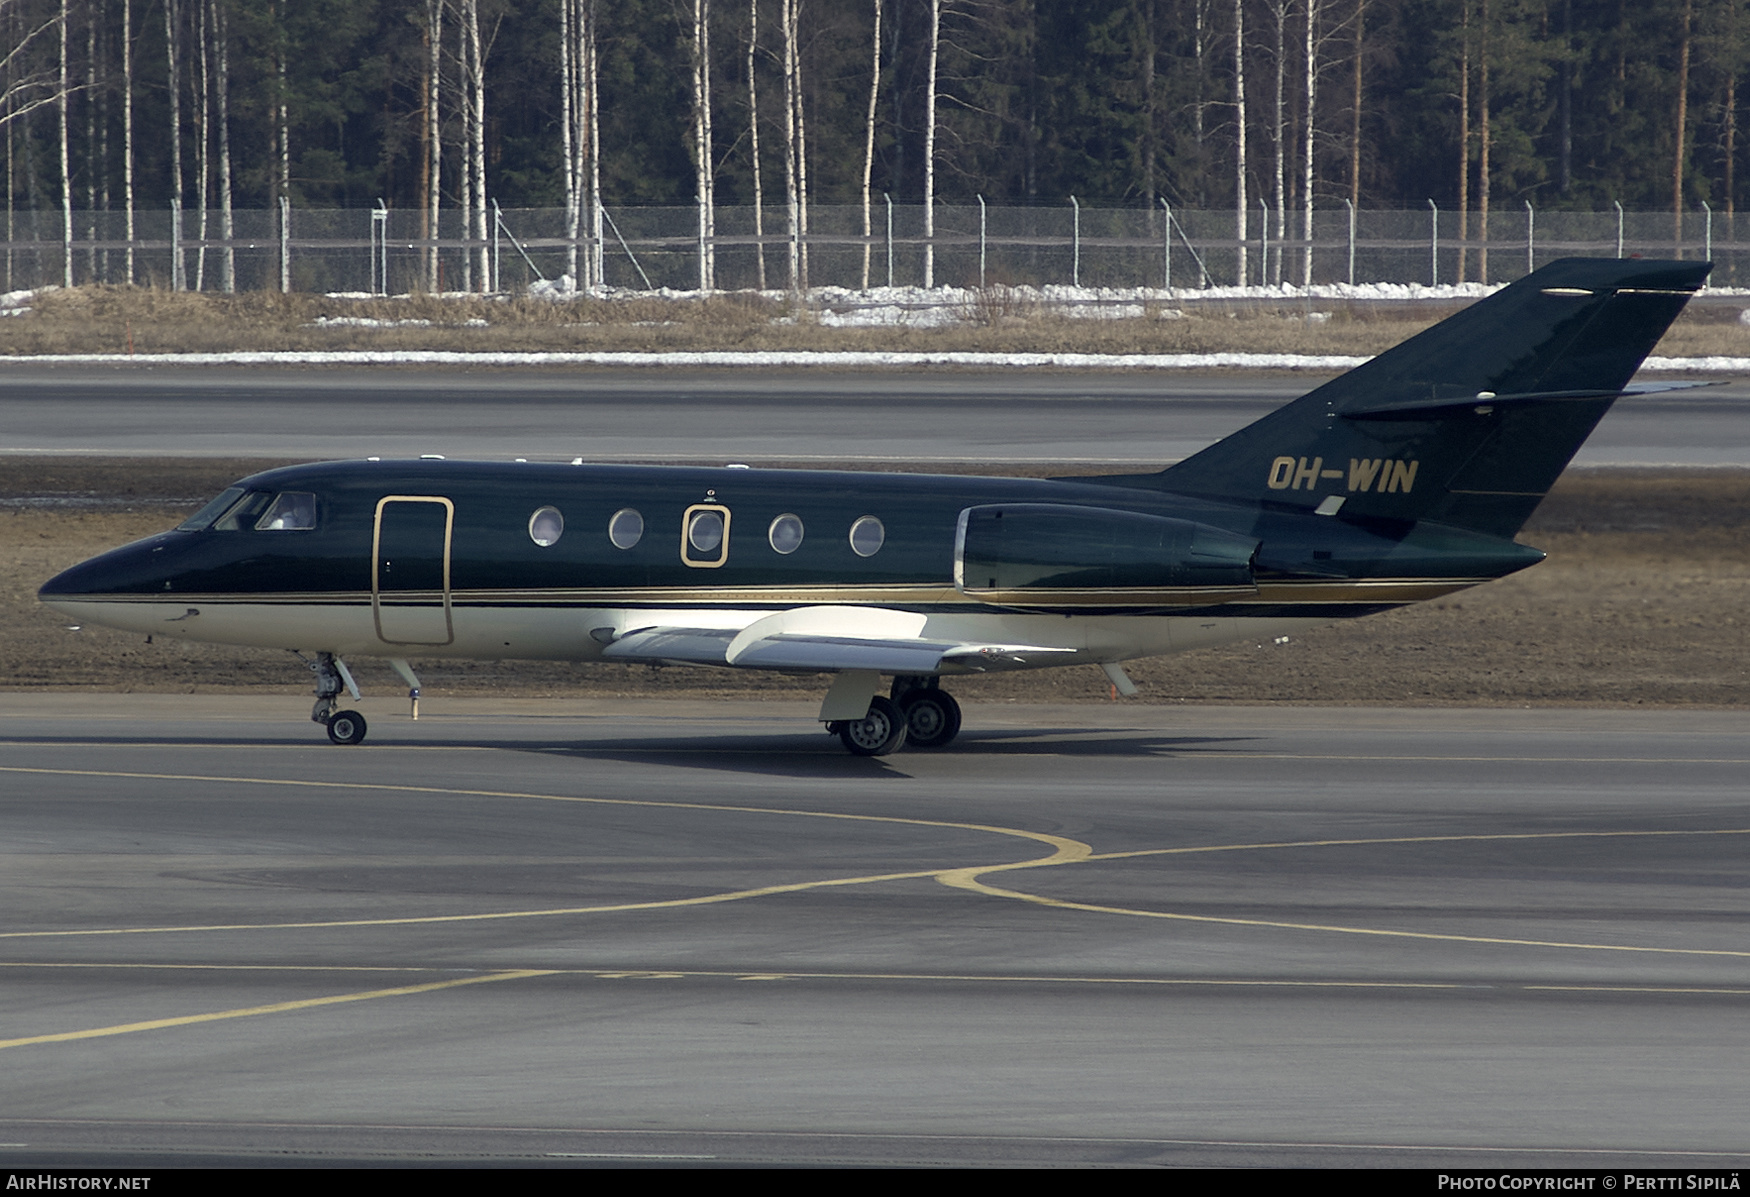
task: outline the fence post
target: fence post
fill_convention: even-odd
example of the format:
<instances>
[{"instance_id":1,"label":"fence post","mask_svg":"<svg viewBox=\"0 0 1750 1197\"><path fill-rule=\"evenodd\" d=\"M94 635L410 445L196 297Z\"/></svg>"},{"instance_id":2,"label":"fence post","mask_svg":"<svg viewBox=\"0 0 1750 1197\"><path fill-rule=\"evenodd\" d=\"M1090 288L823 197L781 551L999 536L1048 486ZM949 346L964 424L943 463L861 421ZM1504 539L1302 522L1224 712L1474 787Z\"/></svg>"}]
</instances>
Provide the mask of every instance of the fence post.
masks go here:
<instances>
[{"instance_id":1,"label":"fence post","mask_svg":"<svg viewBox=\"0 0 1750 1197\"><path fill-rule=\"evenodd\" d=\"M1347 208L1348 226L1347 269L1347 278L1349 285L1353 286L1355 282L1355 263L1357 220L1355 205L1351 200L1345 197L1344 201Z\"/></svg>"},{"instance_id":2,"label":"fence post","mask_svg":"<svg viewBox=\"0 0 1750 1197\"><path fill-rule=\"evenodd\" d=\"M1531 202L1528 198L1524 201L1527 214L1527 248L1526 269L1528 275L1535 270L1534 251L1535 212Z\"/></svg>"},{"instance_id":3,"label":"fence post","mask_svg":"<svg viewBox=\"0 0 1750 1197\"><path fill-rule=\"evenodd\" d=\"M1430 197L1427 202L1431 212L1431 232L1430 243L1431 251L1430 286L1438 286L1438 207Z\"/></svg>"},{"instance_id":4,"label":"fence post","mask_svg":"<svg viewBox=\"0 0 1750 1197\"><path fill-rule=\"evenodd\" d=\"M1624 245L1624 211L1620 201L1613 201L1617 214L1617 222L1616 255L1619 260L1623 257Z\"/></svg>"},{"instance_id":5,"label":"fence post","mask_svg":"<svg viewBox=\"0 0 1750 1197\"><path fill-rule=\"evenodd\" d=\"M1260 286L1268 286L1271 278L1270 267L1269 216L1271 212L1266 201L1260 194L1259 205L1262 213L1260 233Z\"/></svg>"},{"instance_id":6,"label":"fence post","mask_svg":"<svg viewBox=\"0 0 1750 1197\"><path fill-rule=\"evenodd\" d=\"M890 193L883 192L886 203L886 249L887 271L887 287L891 289L894 285L894 251L893 228L893 206Z\"/></svg>"},{"instance_id":7,"label":"fence post","mask_svg":"<svg viewBox=\"0 0 1750 1197\"><path fill-rule=\"evenodd\" d=\"M491 292L497 295L500 291L500 272L501 250L500 242L501 214L498 202L495 197L491 200L493 211L493 221L489 285Z\"/></svg>"},{"instance_id":8,"label":"fence post","mask_svg":"<svg viewBox=\"0 0 1750 1197\"><path fill-rule=\"evenodd\" d=\"M282 195L279 199L280 218L279 223L280 292L289 293L291 289L290 252L290 236L289 232L290 214L289 197Z\"/></svg>"},{"instance_id":9,"label":"fence post","mask_svg":"<svg viewBox=\"0 0 1750 1197\"><path fill-rule=\"evenodd\" d=\"M980 209L980 290L986 289L986 204L981 194L977 196Z\"/></svg>"},{"instance_id":10,"label":"fence post","mask_svg":"<svg viewBox=\"0 0 1750 1197\"><path fill-rule=\"evenodd\" d=\"M380 197L371 213L371 284L373 293L386 295L388 291L387 280L387 229L388 211L385 203Z\"/></svg>"},{"instance_id":11,"label":"fence post","mask_svg":"<svg viewBox=\"0 0 1750 1197\"><path fill-rule=\"evenodd\" d=\"M1171 245L1172 217L1171 208L1165 197L1159 197L1159 201L1164 211L1163 226L1163 290L1171 291Z\"/></svg>"},{"instance_id":12,"label":"fence post","mask_svg":"<svg viewBox=\"0 0 1750 1197\"><path fill-rule=\"evenodd\" d=\"M1072 285L1079 288L1079 202L1075 196L1071 195L1072 210Z\"/></svg>"},{"instance_id":13,"label":"fence post","mask_svg":"<svg viewBox=\"0 0 1750 1197\"><path fill-rule=\"evenodd\" d=\"M1711 262L1713 257L1712 250L1712 236L1711 232L1712 218L1712 210L1705 200L1700 202L1705 214L1704 239L1704 260Z\"/></svg>"},{"instance_id":14,"label":"fence post","mask_svg":"<svg viewBox=\"0 0 1750 1197\"><path fill-rule=\"evenodd\" d=\"M185 282L181 244L181 202L173 197L171 207L171 254L172 258L171 281L172 291L183 291Z\"/></svg>"}]
</instances>

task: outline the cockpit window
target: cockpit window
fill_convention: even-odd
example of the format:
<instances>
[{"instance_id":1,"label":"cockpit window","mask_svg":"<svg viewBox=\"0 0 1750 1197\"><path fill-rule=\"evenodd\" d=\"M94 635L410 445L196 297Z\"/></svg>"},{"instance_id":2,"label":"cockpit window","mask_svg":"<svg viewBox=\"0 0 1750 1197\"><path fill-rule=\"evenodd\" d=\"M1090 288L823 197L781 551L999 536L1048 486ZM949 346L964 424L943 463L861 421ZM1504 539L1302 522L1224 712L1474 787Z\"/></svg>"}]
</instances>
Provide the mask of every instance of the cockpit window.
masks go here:
<instances>
[{"instance_id":1,"label":"cockpit window","mask_svg":"<svg viewBox=\"0 0 1750 1197\"><path fill-rule=\"evenodd\" d=\"M178 530L194 532L206 529L222 514L228 510L244 492L242 488L232 487L210 502L194 515L178 526Z\"/></svg>"},{"instance_id":2,"label":"cockpit window","mask_svg":"<svg viewBox=\"0 0 1750 1197\"><path fill-rule=\"evenodd\" d=\"M230 532L253 526L274 496L270 492L247 492L211 525L215 531Z\"/></svg>"},{"instance_id":3,"label":"cockpit window","mask_svg":"<svg viewBox=\"0 0 1750 1197\"><path fill-rule=\"evenodd\" d=\"M310 530L316 527L316 500L314 494L297 492L284 492L277 496L269 508L254 525L256 530Z\"/></svg>"}]
</instances>

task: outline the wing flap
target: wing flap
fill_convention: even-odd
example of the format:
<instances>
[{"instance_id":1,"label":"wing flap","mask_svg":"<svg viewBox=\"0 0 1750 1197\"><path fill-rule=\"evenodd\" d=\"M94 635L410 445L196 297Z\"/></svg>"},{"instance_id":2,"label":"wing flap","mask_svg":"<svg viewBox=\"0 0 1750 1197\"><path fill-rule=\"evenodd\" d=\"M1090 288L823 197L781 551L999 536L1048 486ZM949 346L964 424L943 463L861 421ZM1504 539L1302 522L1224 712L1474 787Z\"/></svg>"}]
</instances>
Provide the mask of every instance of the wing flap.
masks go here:
<instances>
[{"instance_id":1,"label":"wing flap","mask_svg":"<svg viewBox=\"0 0 1750 1197\"><path fill-rule=\"evenodd\" d=\"M809 672L871 671L895 675L931 675L941 672L985 672L1069 663L1078 655L1076 649L1024 644L979 642L921 635L927 618L924 614L880 608L816 606L778 612L758 618L741 630L658 626L641 628L622 635L602 650L604 659L667 662Z\"/></svg>"},{"instance_id":2,"label":"wing flap","mask_svg":"<svg viewBox=\"0 0 1750 1197\"><path fill-rule=\"evenodd\" d=\"M690 664L727 665L727 649L737 633L736 629L707 629L672 627L648 627L624 634L602 649L604 659L636 661L664 661Z\"/></svg>"}]
</instances>

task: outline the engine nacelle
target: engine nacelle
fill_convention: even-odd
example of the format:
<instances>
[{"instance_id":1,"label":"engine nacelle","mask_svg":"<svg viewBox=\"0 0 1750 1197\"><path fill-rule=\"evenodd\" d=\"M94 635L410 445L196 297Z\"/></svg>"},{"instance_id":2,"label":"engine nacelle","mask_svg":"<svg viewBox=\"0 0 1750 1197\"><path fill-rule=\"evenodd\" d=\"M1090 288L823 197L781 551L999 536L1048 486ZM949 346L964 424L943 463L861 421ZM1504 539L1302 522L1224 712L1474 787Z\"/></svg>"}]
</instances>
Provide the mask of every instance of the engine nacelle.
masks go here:
<instances>
[{"instance_id":1,"label":"engine nacelle","mask_svg":"<svg viewBox=\"0 0 1750 1197\"><path fill-rule=\"evenodd\" d=\"M1190 521L1111 509L1057 504L1012 503L974 506L961 511L954 556L955 585L963 594L999 605L1055 610L1095 607L1154 608L1201 606L1257 593L1252 562L1259 545L1258 539Z\"/></svg>"}]
</instances>

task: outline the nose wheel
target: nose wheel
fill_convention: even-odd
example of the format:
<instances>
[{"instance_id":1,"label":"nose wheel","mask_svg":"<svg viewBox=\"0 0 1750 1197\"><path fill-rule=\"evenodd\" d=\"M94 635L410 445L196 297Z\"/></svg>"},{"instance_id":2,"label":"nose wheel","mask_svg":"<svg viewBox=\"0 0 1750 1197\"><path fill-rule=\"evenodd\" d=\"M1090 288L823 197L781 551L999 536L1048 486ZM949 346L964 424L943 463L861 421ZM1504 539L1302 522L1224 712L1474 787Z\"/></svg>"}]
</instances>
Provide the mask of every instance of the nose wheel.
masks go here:
<instances>
[{"instance_id":1,"label":"nose wheel","mask_svg":"<svg viewBox=\"0 0 1750 1197\"><path fill-rule=\"evenodd\" d=\"M327 733L330 740L337 745L354 745L362 742L365 738L367 730L367 723L363 715L355 711L348 710L335 713L327 720Z\"/></svg>"}]
</instances>

